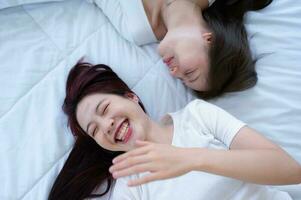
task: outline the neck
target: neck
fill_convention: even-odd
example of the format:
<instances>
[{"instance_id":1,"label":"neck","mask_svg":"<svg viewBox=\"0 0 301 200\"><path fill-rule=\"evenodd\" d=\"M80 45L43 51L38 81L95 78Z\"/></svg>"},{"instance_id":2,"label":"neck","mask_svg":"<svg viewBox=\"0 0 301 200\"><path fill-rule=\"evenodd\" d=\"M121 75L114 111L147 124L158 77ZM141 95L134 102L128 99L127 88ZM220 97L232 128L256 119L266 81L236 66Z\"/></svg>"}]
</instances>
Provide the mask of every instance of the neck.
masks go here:
<instances>
[{"instance_id":1,"label":"neck","mask_svg":"<svg viewBox=\"0 0 301 200\"><path fill-rule=\"evenodd\" d=\"M155 143L170 144L172 143L173 131L173 125L171 124L160 124L151 120L150 119L150 124L149 129L146 140Z\"/></svg>"},{"instance_id":2,"label":"neck","mask_svg":"<svg viewBox=\"0 0 301 200\"><path fill-rule=\"evenodd\" d=\"M168 30L168 31L186 27L190 29L192 28L200 32L201 33L207 32L206 23L203 18L202 16L202 12L200 6L197 5L190 1L174 1L169 5L167 6L165 10L163 10L162 16Z\"/></svg>"},{"instance_id":3,"label":"neck","mask_svg":"<svg viewBox=\"0 0 301 200\"><path fill-rule=\"evenodd\" d=\"M168 31L181 27L193 27L197 29L203 33L207 31L205 22L202 16L202 10L209 5L201 5L201 6L197 4L192 1L176 0L172 0L166 4L164 0L159 3L156 1L143 0L143 4L146 14L151 25L153 31L158 40L162 40Z\"/></svg>"}]
</instances>

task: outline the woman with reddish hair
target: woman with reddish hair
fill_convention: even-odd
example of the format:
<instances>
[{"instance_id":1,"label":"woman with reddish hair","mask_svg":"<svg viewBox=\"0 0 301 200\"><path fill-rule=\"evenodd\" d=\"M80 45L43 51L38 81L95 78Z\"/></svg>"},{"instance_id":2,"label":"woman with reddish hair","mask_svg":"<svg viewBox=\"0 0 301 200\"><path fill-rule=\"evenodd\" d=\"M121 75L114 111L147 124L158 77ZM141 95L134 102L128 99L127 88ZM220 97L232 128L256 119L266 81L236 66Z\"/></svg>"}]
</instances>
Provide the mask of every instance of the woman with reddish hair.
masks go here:
<instances>
[{"instance_id":1,"label":"woman with reddish hair","mask_svg":"<svg viewBox=\"0 0 301 200\"><path fill-rule=\"evenodd\" d=\"M194 200L201 199L261 200L266 199L281 200L292 199L288 194L259 184L293 184L301 182L301 166L279 147L220 108L201 100L193 101L180 111L168 114L159 123L152 121L145 111L143 106L138 97L110 68L104 65L93 65L86 63L78 63L70 72L67 82L66 93L63 109L68 118L68 123L76 141L72 150L64 166L56 180L49 195L49 200L68 199L81 199L102 196L107 193L115 182L113 178L118 178L109 199L135 199L139 200L154 199L185 199ZM106 186L103 191L99 191L100 184Z\"/></svg>"}]
</instances>

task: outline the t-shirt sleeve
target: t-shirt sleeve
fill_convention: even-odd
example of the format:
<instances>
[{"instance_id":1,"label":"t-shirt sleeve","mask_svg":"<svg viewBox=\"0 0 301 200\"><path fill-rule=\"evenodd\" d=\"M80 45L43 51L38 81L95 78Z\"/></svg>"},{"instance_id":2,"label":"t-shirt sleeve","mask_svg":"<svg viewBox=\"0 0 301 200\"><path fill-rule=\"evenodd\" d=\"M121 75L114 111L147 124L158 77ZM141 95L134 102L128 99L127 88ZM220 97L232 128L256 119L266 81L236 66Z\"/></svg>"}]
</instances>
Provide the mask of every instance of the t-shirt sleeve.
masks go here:
<instances>
[{"instance_id":1,"label":"t-shirt sleeve","mask_svg":"<svg viewBox=\"0 0 301 200\"><path fill-rule=\"evenodd\" d=\"M129 187L128 188L127 183L130 179L129 177L123 177L118 179L117 179L113 189L110 197L109 200L139 200L141 199L139 190L139 186L135 187Z\"/></svg>"},{"instance_id":2,"label":"t-shirt sleeve","mask_svg":"<svg viewBox=\"0 0 301 200\"><path fill-rule=\"evenodd\" d=\"M222 142L229 148L233 139L242 127L246 125L246 124L236 118L224 110L210 103L206 102L202 100L194 100L191 104L189 109L196 119L200 127L199 127L203 134L212 134L214 137Z\"/></svg>"},{"instance_id":3,"label":"t-shirt sleeve","mask_svg":"<svg viewBox=\"0 0 301 200\"><path fill-rule=\"evenodd\" d=\"M137 45L143 45L151 43L157 42L156 37L153 32L144 9L143 4L141 0L87 0L87 1L96 5L102 10L103 14L107 17L109 21L114 27L120 35L128 41Z\"/></svg>"}]
</instances>

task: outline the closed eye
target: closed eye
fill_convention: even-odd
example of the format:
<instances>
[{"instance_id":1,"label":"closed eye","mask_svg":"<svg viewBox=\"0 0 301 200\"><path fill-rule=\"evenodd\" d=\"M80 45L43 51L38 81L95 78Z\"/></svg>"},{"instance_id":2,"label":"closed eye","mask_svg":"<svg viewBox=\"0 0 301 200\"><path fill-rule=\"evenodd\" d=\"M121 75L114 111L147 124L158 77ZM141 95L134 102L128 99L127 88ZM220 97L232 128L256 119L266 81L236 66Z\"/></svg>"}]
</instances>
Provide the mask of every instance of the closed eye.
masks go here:
<instances>
[{"instance_id":1,"label":"closed eye","mask_svg":"<svg viewBox=\"0 0 301 200\"><path fill-rule=\"evenodd\" d=\"M193 70L185 72L185 74L184 75L189 78L190 77L191 77L196 70Z\"/></svg>"},{"instance_id":2,"label":"closed eye","mask_svg":"<svg viewBox=\"0 0 301 200\"><path fill-rule=\"evenodd\" d=\"M190 71L189 71L185 73L185 77L186 76L188 80L187 81L191 83L197 80L199 77L196 72L198 70L195 69Z\"/></svg>"},{"instance_id":3,"label":"closed eye","mask_svg":"<svg viewBox=\"0 0 301 200\"><path fill-rule=\"evenodd\" d=\"M110 103L106 104L103 110L102 115L106 114L106 113L108 109L109 104Z\"/></svg>"},{"instance_id":4,"label":"closed eye","mask_svg":"<svg viewBox=\"0 0 301 200\"><path fill-rule=\"evenodd\" d=\"M93 132L92 131L92 136L93 138L96 134L98 130L98 128L95 128Z\"/></svg>"},{"instance_id":5,"label":"closed eye","mask_svg":"<svg viewBox=\"0 0 301 200\"><path fill-rule=\"evenodd\" d=\"M189 80L190 84L191 83L197 80L199 77L198 76L192 80Z\"/></svg>"}]
</instances>

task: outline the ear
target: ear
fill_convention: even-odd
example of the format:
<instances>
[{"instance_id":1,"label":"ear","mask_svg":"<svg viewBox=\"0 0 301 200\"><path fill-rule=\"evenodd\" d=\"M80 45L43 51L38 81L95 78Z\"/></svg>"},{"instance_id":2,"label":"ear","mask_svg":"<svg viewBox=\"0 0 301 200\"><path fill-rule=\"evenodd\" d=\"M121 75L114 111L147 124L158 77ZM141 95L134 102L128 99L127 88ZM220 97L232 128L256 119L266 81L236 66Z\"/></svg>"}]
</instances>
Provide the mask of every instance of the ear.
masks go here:
<instances>
[{"instance_id":1,"label":"ear","mask_svg":"<svg viewBox=\"0 0 301 200\"><path fill-rule=\"evenodd\" d=\"M135 94L131 92L127 92L127 94L126 92L124 96L129 99L134 101L135 103L139 103L139 97Z\"/></svg>"},{"instance_id":2,"label":"ear","mask_svg":"<svg viewBox=\"0 0 301 200\"><path fill-rule=\"evenodd\" d=\"M204 40L207 44L211 44L213 38L213 34L210 32L205 32L207 33L203 33L202 36Z\"/></svg>"}]
</instances>

